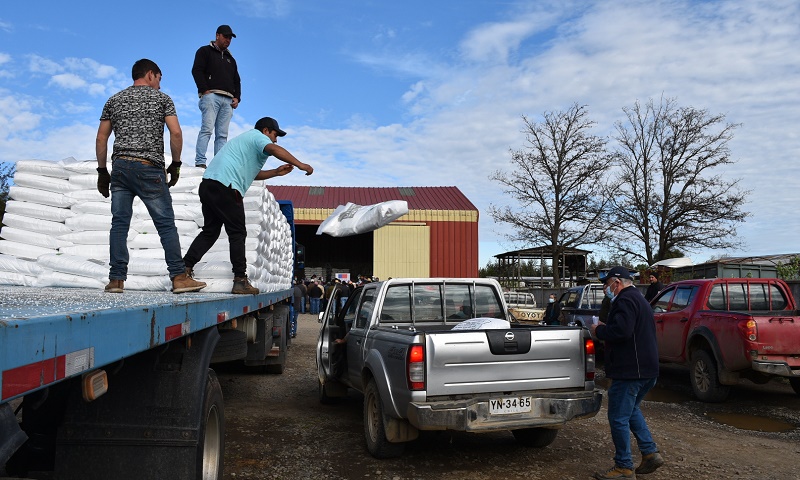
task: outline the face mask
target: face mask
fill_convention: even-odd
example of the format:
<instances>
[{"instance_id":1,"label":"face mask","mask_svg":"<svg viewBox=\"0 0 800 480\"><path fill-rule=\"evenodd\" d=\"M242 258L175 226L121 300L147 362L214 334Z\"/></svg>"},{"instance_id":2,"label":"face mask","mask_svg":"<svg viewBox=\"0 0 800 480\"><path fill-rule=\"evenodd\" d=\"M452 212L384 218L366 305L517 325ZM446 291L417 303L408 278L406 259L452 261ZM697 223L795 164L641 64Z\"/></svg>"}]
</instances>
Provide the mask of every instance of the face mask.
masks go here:
<instances>
[{"instance_id":1,"label":"face mask","mask_svg":"<svg viewBox=\"0 0 800 480\"><path fill-rule=\"evenodd\" d=\"M609 289L611 288L604 288L605 295L611 300L613 300L615 296L613 292Z\"/></svg>"},{"instance_id":2,"label":"face mask","mask_svg":"<svg viewBox=\"0 0 800 480\"><path fill-rule=\"evenodd\" d=\"M555 299L551 298L549 298L548 302L550 303L554 303L555 301Z\"/></svg>"}]
</instances>

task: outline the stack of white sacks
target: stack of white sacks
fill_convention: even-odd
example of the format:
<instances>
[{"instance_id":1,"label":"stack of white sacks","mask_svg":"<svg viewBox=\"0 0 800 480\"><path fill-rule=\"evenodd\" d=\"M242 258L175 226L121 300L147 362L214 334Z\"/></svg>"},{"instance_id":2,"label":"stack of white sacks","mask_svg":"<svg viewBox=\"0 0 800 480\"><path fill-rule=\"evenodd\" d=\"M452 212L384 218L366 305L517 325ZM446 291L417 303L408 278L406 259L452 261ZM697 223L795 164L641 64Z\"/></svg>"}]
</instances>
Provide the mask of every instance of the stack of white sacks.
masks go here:
<instances>
[{"instance_id":1,"label":"stack of white sacks","mask_svg":"<svg viewBox=\"0 0 800 480\"><path fill-rule=\"evenodd\" d=\"M0 238L0 285L54 287L103 288L108 281L109 237L111 222L110 198L106 199L97 190L96 161L76 161L70 158L59 162L28 160L17 161L14 184L10 189ZM246 252L250 282L264 293L291 288L293 258L290 227L273 196L259 180L252 185L244 199L247 229ZM160 239L144 204L136 197L128 238L129 264L125 290L169 291L171 287ZM183 168L177 184L170 189L183 256L203 225L200 201L197 192L204 170L197 168ZM220 238L194 269L194 278L209 284L202 292L231 292L233 282L228 240L223 227Z\"/></svg>"}]
</instances>

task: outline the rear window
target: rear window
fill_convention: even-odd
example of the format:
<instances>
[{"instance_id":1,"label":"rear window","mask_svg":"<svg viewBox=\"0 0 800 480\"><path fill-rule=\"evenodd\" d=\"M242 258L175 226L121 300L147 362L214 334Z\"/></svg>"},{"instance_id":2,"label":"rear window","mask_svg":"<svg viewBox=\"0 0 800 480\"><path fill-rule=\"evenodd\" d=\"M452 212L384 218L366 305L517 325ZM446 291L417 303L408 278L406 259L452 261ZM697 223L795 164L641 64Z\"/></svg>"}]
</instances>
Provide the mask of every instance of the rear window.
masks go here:
<instances>
[{"instance_id":1,"label":"rear window","mask_svg":"<svg viewBox=\"0 0 800 480\"><path fill-rule=\"evenodd\" d=\"M489 285L455 284L434 284L417 283L413 284L392 285L387 289L380 315L381 323L456 322L469 318L486 317L505 319L502 303L496 289Z\"/></svg>"},{"instance_id":2,"label":"rear window","mask_svg":"<svg viewBox=\"0 0 800 480\"><path fill-rule=\"evenodd\" d=\"M741 283L733 282L714 285L708 299L708 308L712 310L753 311L775 311L784 310L789 303L785 293L775 283Z\"/></svg>"}]
</instances>

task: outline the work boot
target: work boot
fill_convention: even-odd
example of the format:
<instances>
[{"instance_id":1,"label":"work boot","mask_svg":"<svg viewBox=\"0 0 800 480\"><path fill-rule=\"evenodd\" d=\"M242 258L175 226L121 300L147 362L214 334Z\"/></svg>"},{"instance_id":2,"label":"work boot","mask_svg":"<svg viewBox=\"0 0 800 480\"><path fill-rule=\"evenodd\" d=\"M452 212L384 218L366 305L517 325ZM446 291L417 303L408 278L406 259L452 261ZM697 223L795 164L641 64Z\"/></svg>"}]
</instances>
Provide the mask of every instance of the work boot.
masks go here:
<instances>
[{"instance_id":1,"label":"work boot","mask_svg":"<svg viewBox=\"0 0 800 480\"><path fill-rule=\"evenodd\" d=\"M112 293L123 293L124 285L124 280L110 280L108 284L104 287L105 292Z\"/></svg>"},{"instance_id":2,"label":"work boot","mask_svg":"<svg viewBox=\"0 0 800 480\"><path fill-rule=\"evenodd\" d=\"M206 283L195 281L190 276L184 273L172 278L172 292L176 294L190 292L198 291L207 286Z\"/></svg>"},{"instance_id":3,"label":"work boot","mask_svg":"<svg viewBox=\"0 0 800 480\"><path fill-rule=\"evenodd\" d=\"M641 464L635 469L635 473L640 474L648 474L654 472L658 468L664 464L664 460L658 451L649 454L643 455L642 458Z\"/></svg>"},{"instance_id":4,"label":"work boot","mask_svg":"<svg viewBox=\"0 0 800 480\"><path fill-rule=\"evenodd\" d=\"M636 479L636 476L633 470L620 467L616 465L603 473L597 472L594 474L594 478L600 480L625 479Z\"/></svg>"},{"instance_id":5,"label":"work boot","mask_svg":"<svg viewBox=\"0 0 800 480\"><path fill-rule=\"evenodd\" d=\"M247 277L234 277L233 287L231 293L234 294L256 294L261 293L259 289L251 285Z\"/></svg>"}]
</instances>

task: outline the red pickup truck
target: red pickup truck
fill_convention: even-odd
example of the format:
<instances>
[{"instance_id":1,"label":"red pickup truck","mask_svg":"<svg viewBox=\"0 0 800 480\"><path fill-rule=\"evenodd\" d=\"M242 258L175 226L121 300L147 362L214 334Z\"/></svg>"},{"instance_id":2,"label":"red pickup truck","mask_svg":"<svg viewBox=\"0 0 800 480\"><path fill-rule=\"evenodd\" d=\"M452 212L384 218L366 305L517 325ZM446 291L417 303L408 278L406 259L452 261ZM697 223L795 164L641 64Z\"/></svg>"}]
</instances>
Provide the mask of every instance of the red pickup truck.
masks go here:
<instances>
[{"instance_id":1,"label":"red pickup truck","mask_svg":"<svg viewBox=\"0 0 800 480\"><path fill-rule=\"evenodd\" d=\"M772 278L725 278L685 280L671 284L652 300L657 336L660 362L689 366L691 384L697 399L708 402L721 402L727 398L730 386L745 378L757 383L765 383L776 376L787 378L795 392L800 394L800 319L794 299L787 284L781 280Z\"/></svg>"}]
</instances>

